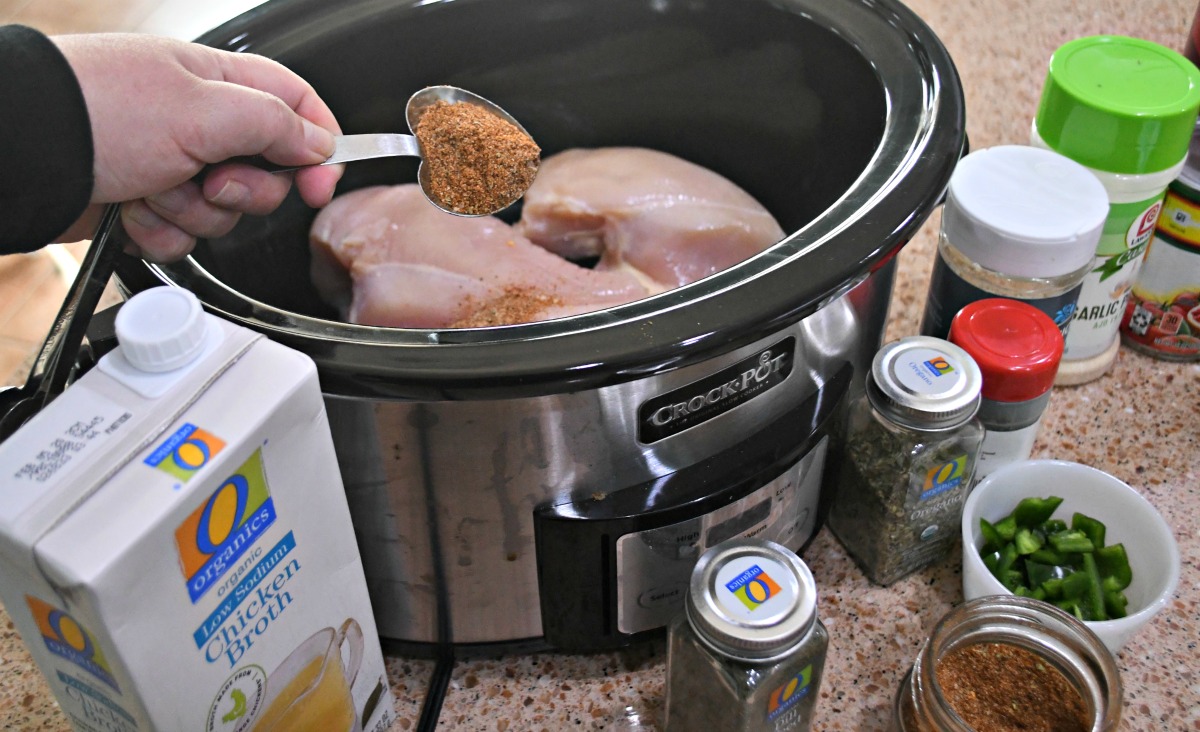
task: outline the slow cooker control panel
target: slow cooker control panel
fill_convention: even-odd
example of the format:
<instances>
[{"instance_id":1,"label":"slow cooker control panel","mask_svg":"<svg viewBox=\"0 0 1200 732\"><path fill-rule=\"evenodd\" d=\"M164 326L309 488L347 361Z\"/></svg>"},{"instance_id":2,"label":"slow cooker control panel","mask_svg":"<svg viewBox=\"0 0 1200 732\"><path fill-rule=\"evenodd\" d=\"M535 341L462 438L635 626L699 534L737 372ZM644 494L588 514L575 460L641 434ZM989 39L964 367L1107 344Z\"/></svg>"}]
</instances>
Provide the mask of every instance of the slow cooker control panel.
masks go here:
<instances>
[{"instance_id":1,"label":"slow cooker control panel","mask_svg":"<svg viewBox=\"0 0 1200 732\"><path fill-rule=\"evenodd\" d=\"M587 652L624 646L661 631L681 606L692 567L706 549L729 538L755 536L773 540L801 552L820 527L830 497L824 469L832 449L833 424L845 405L854 369L848 363L800 404L728 448L693 465L640 485L602 491L574 501L540 506L534 512L539 591L544 639L559 650Z\"/></svg>"},{"instance_id":2,"label":"slow cooker control panel","mask_svg":"<svg viewBox=\"0 0 1200 732\"><path fill-rule=\"evenodd\" d=\"M695 562L710 547L735 537L755 537L772 540L796 551L814 534L821 481L829 438L824 438L808 454L778 477L744 498L707 514L664 527L626 534L616 540L617 600L617 626L620 633L631 634L664 627L682 606L685 591Z\"/></svg>"}]
</instances>

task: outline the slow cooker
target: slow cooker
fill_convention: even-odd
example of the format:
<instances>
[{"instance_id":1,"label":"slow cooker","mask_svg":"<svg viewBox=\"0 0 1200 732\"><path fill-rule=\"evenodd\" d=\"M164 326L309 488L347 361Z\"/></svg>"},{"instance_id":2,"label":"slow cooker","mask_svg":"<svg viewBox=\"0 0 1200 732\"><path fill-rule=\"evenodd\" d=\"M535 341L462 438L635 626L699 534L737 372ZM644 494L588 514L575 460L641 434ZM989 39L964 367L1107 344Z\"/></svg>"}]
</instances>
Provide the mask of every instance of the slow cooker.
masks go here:
<instances>
[{"instance_id":1,"label":"slow cooker","mask_svg":"<svg viewBox=\"0 0 1200 732\"><path fill-rule=\"evenodd\" d=\"M537 645L577 651L622 646L654 635L678 609L694 561L707 547L733 536L762 536L802 552L817 531L833 486L823 478L838 449L838 417L881 342L894 275L894 257L938 203L965 145L963 97L952 62L936 37L910 10L891 0L316 0L273 0L200 37L207 45L274 57L308 79L334 110L346 133L404 131L404 100L422 86L451 83L497 101L523 123L547 154L571 147L631 145L663 150L712 169L746 189L773 213L789 235L760 255L693 284L612 309L526 325L458 330L389 329L339 323L309 282L308 228L315 214L293 196L271 216L244 219L228 236L200 242L190 258L168 267L124 259L116 275L127 294L165 282L194 291L210 311L306 353L318 366L338 456L382 636L402 645ZM351 164L338 190L416 180L413 160L396 159Z\"/></svg>"}]
</instances>

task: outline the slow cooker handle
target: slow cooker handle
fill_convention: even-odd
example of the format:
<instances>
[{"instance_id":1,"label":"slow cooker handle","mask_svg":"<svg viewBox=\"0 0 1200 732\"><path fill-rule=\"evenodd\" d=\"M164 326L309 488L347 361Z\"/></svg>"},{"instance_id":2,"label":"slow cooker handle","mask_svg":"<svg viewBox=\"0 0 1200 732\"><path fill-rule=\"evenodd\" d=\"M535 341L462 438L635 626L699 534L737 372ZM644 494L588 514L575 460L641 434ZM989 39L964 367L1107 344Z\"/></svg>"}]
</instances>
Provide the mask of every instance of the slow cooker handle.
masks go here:
<instances>
[{"instance_id":1,"label":"slow cooker handle","mask_svg":"<svg viewBox=\"0 0 1200 732\"><path fill-rule=\"evenodd\" d=\"M119 249L109 243L121 208L115 203L106 209L92 242L86 252L78 273L35 360L25 384L20 387L12 387L0 392L0 443L6 439L62 392L73 379L76 368L76 359L91 317L108 282L114 271Z\"/></svg>"}]
</instances>

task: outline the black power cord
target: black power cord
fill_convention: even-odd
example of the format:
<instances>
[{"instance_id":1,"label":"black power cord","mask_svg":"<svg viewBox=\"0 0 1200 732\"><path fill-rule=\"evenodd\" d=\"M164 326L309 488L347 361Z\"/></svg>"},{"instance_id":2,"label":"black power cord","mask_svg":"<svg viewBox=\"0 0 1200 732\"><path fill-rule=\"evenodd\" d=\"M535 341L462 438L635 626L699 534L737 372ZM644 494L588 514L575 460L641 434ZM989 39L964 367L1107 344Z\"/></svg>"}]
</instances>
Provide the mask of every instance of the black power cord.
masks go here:
<instances>
[{"instance_id":1,"label":"black power cord","mask_svg":"<svg viewBox=\"0 0 1200 732\"><path fill-rule=\"evenodd\" d=\"M418 405L412 419L418 438L426 505L427 520L435 586L437 619L437 659L427 692L422 703L421 713L416 728L416 732L435 732L455 665L455 658L449 601L436 506L436 494L430 469L428 433L437 423L437 417L429 413L425 405Z\"/></svg>"}]
</instances>

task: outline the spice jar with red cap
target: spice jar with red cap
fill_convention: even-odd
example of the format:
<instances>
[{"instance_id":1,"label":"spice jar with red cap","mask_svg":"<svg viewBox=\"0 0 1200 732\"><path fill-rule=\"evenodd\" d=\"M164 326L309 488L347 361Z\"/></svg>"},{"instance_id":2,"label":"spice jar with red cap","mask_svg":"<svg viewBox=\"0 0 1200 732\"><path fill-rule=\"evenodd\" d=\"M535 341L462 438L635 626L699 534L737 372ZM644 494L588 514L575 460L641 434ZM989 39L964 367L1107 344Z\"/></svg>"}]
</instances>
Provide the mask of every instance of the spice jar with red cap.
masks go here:
<instances>
[{"instance_id":1,"label":"spice jar with red cap","mask_svg":"<svg viewBox=\"0 0 1200 732\"><path fill-rule=\"evenodd\" d=\"M949 340L970 354L982 371L981 402L978 417L986 430L974 476L975 483L1006 463L1029 458L1063 353L1064 337L1054 321L1040 309L1021 301L1001 298L988 298L970 303L958 312L951 323Z\"/></svg>"}]
</instances>

